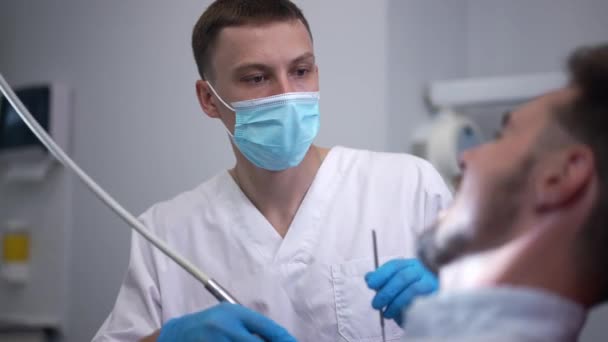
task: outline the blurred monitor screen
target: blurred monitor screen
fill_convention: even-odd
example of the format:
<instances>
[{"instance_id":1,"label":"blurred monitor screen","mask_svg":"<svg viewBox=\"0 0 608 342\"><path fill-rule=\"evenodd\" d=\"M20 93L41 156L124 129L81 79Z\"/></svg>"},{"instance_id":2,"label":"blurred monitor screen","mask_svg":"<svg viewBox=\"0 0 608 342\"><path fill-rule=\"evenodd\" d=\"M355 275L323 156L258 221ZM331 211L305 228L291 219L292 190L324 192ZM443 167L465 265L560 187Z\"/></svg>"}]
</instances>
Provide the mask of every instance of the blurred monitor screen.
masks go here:
<instances>
[{"instance_id":1,"label":"blurred monitor screen","mask_svg":"<svg viewBox=\"0 0 608 342\"><path fill-rule=\"evenodd\" d=\"M0 104L0 151L4 151L26 147L38 147L43 148L43 146L36 137L30 130L11 105L6 98L2 97ZM33 87L23 88L15 91L16 94L42 127L48 131L49 127L50 95L50 88L46 86Z\"/></svg>"}]
</instances>

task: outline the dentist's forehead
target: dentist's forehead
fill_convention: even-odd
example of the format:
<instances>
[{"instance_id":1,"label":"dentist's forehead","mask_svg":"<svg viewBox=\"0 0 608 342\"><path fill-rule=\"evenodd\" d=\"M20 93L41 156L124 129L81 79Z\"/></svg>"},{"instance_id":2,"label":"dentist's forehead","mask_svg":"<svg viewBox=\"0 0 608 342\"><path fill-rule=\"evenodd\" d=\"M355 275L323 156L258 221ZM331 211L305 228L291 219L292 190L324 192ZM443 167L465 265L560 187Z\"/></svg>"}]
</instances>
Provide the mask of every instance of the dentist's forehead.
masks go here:
<instances>
[{"instance_id":1,"label":"dentist's forehead","mask_svg":"<svg viewBox=\"0 0 608 342\"><path fill-rule=\"evenodd\" d=\"M224 28L220 33L215 50L215 55L212 60L216 67L236 66L246 64L269 64L290 62L305 54L313 54L313 44L304 24L297 20L278 22L260 25L249 25Z\"/></svg>"}]
</instances>

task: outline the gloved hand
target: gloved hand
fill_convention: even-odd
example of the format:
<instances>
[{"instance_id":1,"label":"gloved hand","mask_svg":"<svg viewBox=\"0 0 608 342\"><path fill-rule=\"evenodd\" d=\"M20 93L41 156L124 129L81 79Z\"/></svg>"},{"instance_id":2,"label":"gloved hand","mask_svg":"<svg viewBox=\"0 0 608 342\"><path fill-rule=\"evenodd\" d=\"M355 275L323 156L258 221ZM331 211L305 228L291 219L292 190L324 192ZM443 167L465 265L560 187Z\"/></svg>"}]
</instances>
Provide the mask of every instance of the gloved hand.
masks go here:
<instances>
[{"instance_id":1,"label":"gloved hand","mask_svg":"<svg viewBox=\"0 0 608 342\"><path fill-rule=\"evenodd\" d=\"M438 288L438 281L434 274L427 270L418 259L394 259L385 263L376 270L365 275L365 279L369 288L377 292L372 301L372 308L379 310L383 310L383 316L389 319L393 319L397 324L402 325L402 311L409 306L415 297L434 293Z\"/></svg>"},{"instance_id":2,"label":"gloved hand","mask_svg":"<svg viewBox=\"0 0 608 342\"><path fill-rule=\"evenodd\" d=\"M239 305L227 303L221 303L209 309L170 320L161 329L157 342L226 342L230 341L259 342L265 341L272 342L296 342L295 338L290 335L286 330L268 318L256 312Z\"/></svg>"}]
</instances>

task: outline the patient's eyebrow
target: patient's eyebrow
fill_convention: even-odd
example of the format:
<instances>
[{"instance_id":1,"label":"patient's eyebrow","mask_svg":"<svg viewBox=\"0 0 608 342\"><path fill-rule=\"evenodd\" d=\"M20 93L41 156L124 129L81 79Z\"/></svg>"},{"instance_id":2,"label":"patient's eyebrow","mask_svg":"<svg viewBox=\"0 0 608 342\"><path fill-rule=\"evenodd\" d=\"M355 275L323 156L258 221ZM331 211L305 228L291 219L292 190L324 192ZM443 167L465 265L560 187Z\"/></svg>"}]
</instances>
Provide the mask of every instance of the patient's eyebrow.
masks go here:
<instances>
[{"instance_id":1,"label":"patient's eyebrow","mask_svg":"<svg viewBox=\"0 0 608 342\"><path fill-rule=\"evenodd\" d=\"M511 120L511 116L512 112L510 111L506 111L503 115L501 123L501 128L504 128L509 125L509 124Z\"/></svg>"}]
</instances>

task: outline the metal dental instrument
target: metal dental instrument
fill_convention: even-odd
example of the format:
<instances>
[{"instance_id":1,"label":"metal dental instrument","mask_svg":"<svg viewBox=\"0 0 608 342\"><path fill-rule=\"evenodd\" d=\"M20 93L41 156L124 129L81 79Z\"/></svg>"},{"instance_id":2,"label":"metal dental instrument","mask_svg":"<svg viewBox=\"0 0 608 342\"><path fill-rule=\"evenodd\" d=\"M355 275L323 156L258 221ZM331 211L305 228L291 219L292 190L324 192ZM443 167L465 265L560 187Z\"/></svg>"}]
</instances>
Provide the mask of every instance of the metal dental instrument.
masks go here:
<instances>
[{"instance_id":1,"label":"metal dental instrument","mask_svg":"<svg viewBox=\"0 0 608 342\"><path fill-rule=\"evenodd\" d=\"M377 243L376 234L375 230L372 230L373 249L375 269L378 269L379 265L377 247ZM382 337L382 342L386 342L385 328L385 324L383 314L381 309L380 312L380 322Z\"/></svg>"},{"instance_id":2,"label":"metal dental instrument","mask_svg":"<svg viewBox=\"0 0 608 342\"><path fill-rule=\"evenodd\" d=\"M124 208L106 192L75 163L54 141L45 131L27 109L13 91L0 73L0 89L11 105L30 129L45 146L55 157L59 161L66 167L74 172L87 187L101 200L128 224L154 246L202 283L207 290L220 302L224 301L229 303L238 304L238 302L229 292L187 260L172 250L165 242L161 240L148 230L145 225Z\"/></svg>"}]
</instances>

